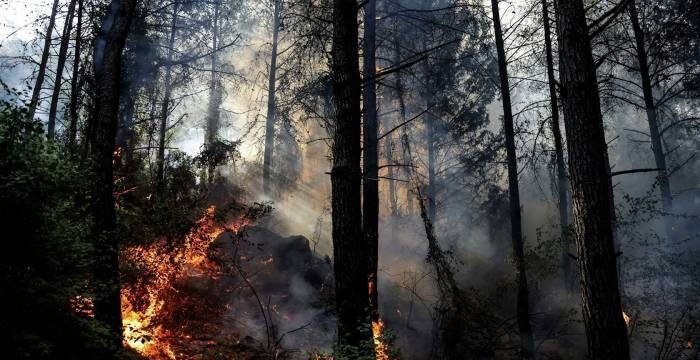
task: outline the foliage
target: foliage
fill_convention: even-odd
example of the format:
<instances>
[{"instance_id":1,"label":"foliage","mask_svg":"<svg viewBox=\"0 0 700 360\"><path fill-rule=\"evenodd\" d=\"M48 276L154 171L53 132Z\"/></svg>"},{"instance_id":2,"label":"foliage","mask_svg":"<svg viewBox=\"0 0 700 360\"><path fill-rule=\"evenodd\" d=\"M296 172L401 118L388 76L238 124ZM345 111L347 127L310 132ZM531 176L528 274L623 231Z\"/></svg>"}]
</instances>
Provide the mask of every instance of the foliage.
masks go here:
<instances>
[{"instance_id":1,"label":"foliage","mask_svg":"<svg viewBox=\"0 0 700 360\"><path fill-rule=\"evenodd\" d=\"M104 330L98 322L71 308L71 303L80 297L89 298L88 275L91 266L90 255L92 249L87 235L89 223L81 193L85 187L85 175L73 159L66 156L52 143L45 140L40 123L26 119L25 110L3 102L0 106L0 210L4 244L0 264L0 301L3 305L0 323L0 335L11 344L5 351L8 358L27 359L64 359L81 358L85 352L100 347Z\"/></svg>"}]
</instances>

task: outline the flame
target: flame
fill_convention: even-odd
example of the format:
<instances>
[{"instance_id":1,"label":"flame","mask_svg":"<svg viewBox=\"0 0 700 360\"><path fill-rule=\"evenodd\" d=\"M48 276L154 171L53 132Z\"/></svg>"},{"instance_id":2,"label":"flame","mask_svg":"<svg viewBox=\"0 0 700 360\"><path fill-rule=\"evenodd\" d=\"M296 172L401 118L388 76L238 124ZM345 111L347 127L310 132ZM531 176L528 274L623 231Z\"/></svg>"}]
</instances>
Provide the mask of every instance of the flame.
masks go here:
<instances>
[{"instance_id":1,"label":"flame","mask_svg":"<svg viewBox=\"0 0 700 360\"><path fill-rule=\"evenodd\" d=\"M631 318L624 310L622 313L624 321L627 327L629 328L631 324L632 319Z\"/></svg>"},{"instance_id":2,"label":"flame","mask_svg":"<svg viewBox=\"0 0 700 360\"><path fill-rule=\"evenodd\" d=\"M372 322L372 332L374 344L376 360L389 360L389 349L388 345L384 342L384 325L383 320L379 319ZM373 280L371 278L368 282L368 293L372 294L375 285Z\"/></svg>"},{"instance_id":3,"label":"flame","mask_svg":"<svg viewBox=\"0 0 700 360\"><path fill-rule=\"evenodd\" d=\"M123 333L124 345L151 359L176 359L175 354L167 340L173 336L157 322L166 301L167 294L173 291L174 281L190 276L198 276L204 273L212 266L207 260L207 249L226 229L214 220L215 206L210 206L185 238L183 245L171 250L168 239L162 239L148 245L131 247L123 250L122 255L125 259L144 266L155 274L155 279L145 284L145 298L134 290L123 286L121 293ZM248 223L240 221L229 229L236 232Z\"/></svg>"},{"instance_id":4,"label":"flame","mask_svg":"<svg viewBox=\"0 0 700 360\"><path fill-rule=\"evenodd\" d=\"M389 360L389 350L388 346L384 341L384 324L382 320L372 321L372 330L375 350L376 360Z\"/></svg>"}]
</instances>

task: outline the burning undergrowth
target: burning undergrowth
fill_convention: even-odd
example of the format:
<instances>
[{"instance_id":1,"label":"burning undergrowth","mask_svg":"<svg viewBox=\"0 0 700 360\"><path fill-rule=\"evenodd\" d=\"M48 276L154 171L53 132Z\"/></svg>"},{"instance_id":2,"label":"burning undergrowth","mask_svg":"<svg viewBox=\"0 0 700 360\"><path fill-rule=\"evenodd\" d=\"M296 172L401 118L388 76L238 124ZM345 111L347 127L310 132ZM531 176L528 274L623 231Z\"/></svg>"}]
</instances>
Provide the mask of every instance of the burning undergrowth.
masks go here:
<instances>
[{"instance_id":1,"label":"burning undergrowth","mask_svg":"<svg viewBox=\"0 0 700 360\"><path fill-rule=\"evenodd\" d=\"M125 279L122 292L122 309L125 345L147 359L281 359L302 356L306 350L324 347L333 342L334 320L328 306L332 297L332 280L330 260L317 257L311 250L308 241L302 237L285 238L261 228L251 226L270 211L269 205L257 205L250 208L240 208L233 212L210 207L203 213L189 233L179 242L164 238L147 245L126 247L122 251L122 263Z\"/></svg>"}]
</instances>

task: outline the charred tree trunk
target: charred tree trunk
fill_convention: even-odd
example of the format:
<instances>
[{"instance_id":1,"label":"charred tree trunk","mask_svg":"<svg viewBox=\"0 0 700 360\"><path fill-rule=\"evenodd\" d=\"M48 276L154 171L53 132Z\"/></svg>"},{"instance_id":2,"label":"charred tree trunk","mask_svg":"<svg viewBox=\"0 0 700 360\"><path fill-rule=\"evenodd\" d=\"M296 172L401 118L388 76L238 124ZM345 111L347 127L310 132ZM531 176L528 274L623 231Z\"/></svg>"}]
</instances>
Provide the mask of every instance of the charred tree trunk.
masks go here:
<instances>
[{"instance_id":1,"label":"charred tree trunk","mask_svg":"<svg viewBox=\"0 0 700 360\"><path fill-rule=\"evenodd\" d=\"M269 73L269 76L266 125L265 142L263 165L263 191L268 197L271 193L270 185L275 136L276 114L276 94L277 72L278 42L280 24L281 0L274 0L273 29L272 48Z\"/></svg>"},{"instance_id":2,"label":"charred tree trunk","mask_svg":"<svg viewBox=\"0 0 700 360\"><path fill-rule=\"evenodd\" d=\"M216 1L214 5L214 15L212 29L212 44L211 67L210 93L207 114L207 124L205 142L207 148L217 141L218 132L220 125L220 108L222 100L222 87L220 78L218 72L219 23L220 9L221 1ZM207 170L207 182L212 183L214 179L215 168L213 163L208 165Z\"/></svg>"},{"instance_id":3,"label":"charred tree trunk","mask_svg":"<svg viewBox=\"0 0 700 360\"><path fill-rule=\"evenodd\" d=\"M81 68L81 61L82 33L83 0L78 0L78 17L76 26L76 30L74 54L74 59L71 83L71 95L69 107L68 143L70 148L74 148L76 142L78 121L78 106L84 78L82 74L84 67Z\"/></svg>"},{"instance_id":4,"label":"charred tree trunk","mask_svg":"<svg viewBox=\"0 0 700 360\"><path fill-rule=\"evenodd\" d=\"M170 105L172 93L172 63L174 55L175 38L177 31L177 21L179 8L179 4L176 0L173 4L172 20L168 46L167 63L165 71L164 85L165 89L160 115L158 152L157 153L156 175L157 189L160 196L165 187L165 176L164 172L165 164L165 149L166 143L168 118L172 109Z\"/></svg>"},{"instance_id":5,"label":"charred tree trunk","mask_svg":"<svg viewBox=\"0 0 700 360\"><path fill-rule=\"evenodd\" d=\"M44 45L43 50L33 91L28 107L28 118L33 119L38 105L43 83L45 79L45 74L51 48L52 38L56 15L58 10L59 0L54 0L50 17L45 36Z\"/></svg>"},{"instance_id":6,"label":"charred tree trunk","mask_svg":"<svg viewBox=\"0 0 700 360\"><path fill-rule=\"evenodd\" d=\"M664 151L659 127L658 114L653 94L653 90L648 62L648 58L645 41L645 34L640 24L635 0L632 0L628 3L631 22L635 40L637 58L639 65L639 71L642 83L642 87L646 113L650 131L651 145L654 156L656 168L659 169L658 175L658 179L662 201L664 211L668 213L672 211L673 201L668 174L666 155Z\"/></svg>"},{"instance_id":7,"label":"charred tree trunk","mask_svg":"<svg viewBox=\"0 0 700 360\"><path fill-rule=\"evenodd\" d=\"M518 288L517 301L517 320L520 338L520 346L521 358L529 359L533 358L534 348L533 336L529 316L529 291L524 256L524 250L520 206L517 159L515 142L514 123L511 105L510 92L507 68L507 63L500 20L498 0L492 0L492 8L497 50L500 81L500 89L503 106L504 115L503 119L504 123L505 143L507 155L507 165L511 230L511 236L513 247L513 259Z\"/></svg>"},{"instance_id":8,"label":"charred tree trunk","mask_svg":"<svg viewBox=\"0 0 700 360\"><path fill-rule=\"evenodd\" d=\"M55 136L55 129L58 104L62 85L63 75L72 28L75 9L76 0L70 0L60 44L57 64L54 81L52 97L48 117L47 130L47 137L52 140Z\"/></svg>"},{"instance_id":9,"label":"charred tree trunk","mask_svg":"<svg viewBox=\"0 0 700 360\"><path fill-rule=\"evenodd\" d=\"M96 318L107 325L110 331L109 338L110 351L99 358L112 358L121 346L121 334L122 330L119 275L118 240L115 236L116 224L113 191L113 155L118 122L122 54L137 0L112 0L102 21L101 28L95 44L94 55L95 95L95 106L91 121L91 131L88 138L90 157L94 177L91 188L93 221L91 233L94 243L94 275L96 294L94 301Z\"/></svg>"},{"instance_id":10,"label":"charred tree trunk","mask_svg":"<svg viewBox=\"0 0 700 360\"><path fill-rule=\"evenodd\" d=\"M368 311L368 286L366 274L368 250L362 231L361 196L361 123L360 97L361 93L358 57L358 24L357 20L358 6L356 0L333 0L333 16L332 73L335 115L332 151L333 159L333 167L331 173L332 197L332 231L334 254L335 293L336 309L338 321L338 341L341 348L353 347L365 352L364 356L372 356L373 352L365 346L372 342L372 337L369 325L370 315Z\"/></svg>"},{"instance_id":11,"label":"charred tree trunk","mask_svg":"<svg viewBox=\"0 0 700 360\"><path fill-rule=\"evenodd\" d=\"M548 80L551 114L551 130L554 140L555 161L557 184L558 203L561 245L561 266L566 289L570 292L573 290L574 276L572 266L572 262L570 256L570 243L568 237L569 215L569 205L568 182L565 163L562 136L560 128L559 108L554 67L554 61L552 45L548 0L541 0L542 4L544 34Z\"/></svg>"},{"instance_id":12,"label":"charred tree trunk","mask_svg":"<svg viewBox=\"0 0 700 360\"><path fill-rule=\"evenodd\" d=\"M626 325L623 319L616 266L613 231L613 200L608 158L595 68L585 15L583 0L558 0L557 17L557 27L559 47L561 94L569 160L569 170L571 181L574 215L574 234L578 251L578 264L582 294L582 310L587 336L589 357L593 360L630 359Z\"/></svg>"},{"instance_id":13,"label":"charred tree trunk","mask_svg":"<svg viewBox=\"0 0 700 360\"><path fill-rule=\"evenodd\" d=\"M364 7L364 69L363 104L364 110L363 133L363 202L363 229L367 244L369 265L367 274L369 286L369 304L372 321L379 321L377 282L378 254L378 224L379 204L378 185L379 181L378 174L378 123L376 107L376 83L374 79L376 72L375 42L376 38L376 0L368 0Z\"/></svg>"}]
</instances>

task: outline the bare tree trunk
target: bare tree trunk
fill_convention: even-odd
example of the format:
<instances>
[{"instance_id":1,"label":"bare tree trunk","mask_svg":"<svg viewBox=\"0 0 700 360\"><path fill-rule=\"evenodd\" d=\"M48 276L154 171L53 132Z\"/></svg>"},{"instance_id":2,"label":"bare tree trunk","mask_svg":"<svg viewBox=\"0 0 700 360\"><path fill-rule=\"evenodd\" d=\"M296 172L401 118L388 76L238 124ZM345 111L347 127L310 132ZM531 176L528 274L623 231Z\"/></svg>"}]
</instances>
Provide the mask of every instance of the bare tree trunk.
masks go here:
<instances>
[{"instance_id":1,"label":"bare tree trunk","mask_svg":"<svg viewBox=\"0 0 700 360\"><path fill-rule=\"evenodd\" d=\"M568 181L566 172L562 136L560 128L559 107L556 89L556 81L554 69L554 61L552 45L548 0L541 0L542 4L544 34L546 57L551 113L551 131L554 138L555 161L557 181L558 204L561 245L561 265L565 287L569 292L573 292L574 277L570 252L570 242L568 238L569 214L569 204Z\"/></svg>"},{"instance_id":2,"label":"bare tree trunk","mask_svg":"<svg viewBox=\"0 0 700 360\"><path fill-rule=\"evenodd\" d=\"M398 208L397 191L396 180L394 180L396 177L394 154L394 138L393 134L390 134L384 139L385 143L385 151L386 163L388 166L387 171L387 175L389 183L389 202L389 208L391 216L398 216L399 213ZM396 223L392 221L392 224ZM387 129L386 125L384 128Z\"/></svg>"},{"instance_id":3,"label":"bare tree trunk","mask_svg":"<svg viewBox=\"0 0 700 360\"><path fill-rule=\"evenodd\" d=\"M397 71L396 74L396 95L399 102L399 114L402 125L407 120L406 115L406 107L404 95L404 86L401 71ZM405 188L406 202L406 211L408 215L413 214L413 199L412 190L408 184ZM394 63L397 64L401 62L400 45L399 41L394 41ZM407 149L405 149L402 140L402 162L406 165L410 159L408 158ZM403 125L401 131L402 137L407 137L406 125ZM410 169L405 167L403 173L407 178L410 174Z\"/></svg>"},{"instance_id":4,"label":"bare tree trunk","mask_svg":"<svg viewBox=\"0 0 700 360\"><path fill-rule=\"evenodd\" d=\"M582 294L582 312L587 336L589 357L593 360L619 359L624 360L630 359L626 325L623 319L616 266L613 230L613 200L608 158L596 74L585 15L583 0L558 0L557 17L557 28L559 44L561 95L567 142L574 214L574 232L578 253L578 264Z\"/></svg>"},{"instance_id":5,"label":"bare tree trunk","mask_svg":"<svg viewBox=\"0 0 700 360\"><path fill-rule=\"evenodd\" d=\"M43 83L45 79L45 74L51 47L52 38L56 15L58 10L59 0L54 0L48 26L47 27L42 55L32 95L28 107L28 118L33 119L38 105Z\"/></svg>"},{"instance_id":6,"label":"bare tree trunk","mask_svg":"<svg viewBox=\"0 0 700 360\"><path fill-rule=\"evenodd\" d=\"M645 34L639 22L638 14L635 0L631 0L628 6L635 40L637 59L639 63L639 71L642 82L642 87L645 106L649 126L652 150L654 155L656 167L659 169L658 178L663 207L664 211L668 213L672 211L673 201L668 174L666 155L663 148L658 119L658 114L654 100L645 41Z\"/></svg>"},{"instance_id":7,"label":"bare tree trunk","mask_svg":"<svg viewBox=\"0 0 700 360\"><path fill-rule=\"evenodd\" d=\"M434 144L435 142L434 133L435 119L429 111L432 106L428 103L428 112L425 119L427 151L428 169L427 200L427 214L431 222L435 223L436 219L435 183L436 177L435 167L436 157Z\"/></svg>"},{"instance_id":8,"label":"bare tree trunk","mask_svg":"<svg viewBox=\"0 0 700 360\"><path fill-rule=\"evenodd\" d=\"M206 131L205 146L209 146L217 140L218 131L220 126L220 108L222 100L222 87L218 72L219 21L221 1L216 0L214 6L214 15L212 29L212 44L211 67L210 94L207 115L207 126ZM207 173L207 180L209 183L213 182L215 170L214 164L208 164Z\"/></svg>"},{"instance_id":9,"label":"bare tree trunk","mask_svg":"<svg viewBox=\"0 0 700 360\"><path fill-rule=\"evenodd\" d=\"M342 348L347 346L357 348L366 356L373 356L373 350L362 346L371 343L372 337L369 325L370 315L368 311L368 280L366 276L368 249L362 232L361 195L361 124L360 97L361 91L358 58L358 24L357 20L358 6L356 0L333 0L333 37L331 71L333 82L335 116L332 151L333 157L333 167L331 173L332 197L332 231L334 254L335 293L336 309L338 321L338 343Z\"/></svg>"},{"instance_id":10,"label":"bare tree trunk","mask_svg":"<svg viewBox=\"0 0 700 360\"><path fill-rule=\"evenodd\" d=\"M171 110L172 82L172 63L174 55L175 38L177 31L177 22L179 7L179 2L175 1L173 5L171 29L169 39L169 43L164 82L164 96L160 116L159 140L157 158L157 165L156 174L157 188L159 193L163 191L165 186L165 176L164 172L165 162L165 150L167 134L167 128L168 118Z\"/></svg>"},{"instance_id":11,"label":"bare tree trunk","mask_svg":"<svg viewBox=\"0 0 700 360\"><path fill-rule=\"evenodd\" d=\"M364 72L363 100L364 110L363 133L363 202L363 228L368 250L368 259L369 265L367 274L369 283L369 303L372 320L376 322L379 318L377 282L378 254L378 215L379 211L378 184L378 123L376 107L376 83L374 79L376 72L375 42L376 38L376 0L368 0L364 7Z\"/></svg>"},{"instance_id":12,"label":"bare tree trunk","mask_svg":"<svg viewBox=\"0 0 700 360\"><path fill-rule=\"evenodd\" d=\"M280 0L274 0L273 29L272 47L269 76L266 127L264 157L263 162L263 191L268 197L271 193L270 185L275 134L276 116L276 93L277 71L278 42L280 23L280 16L282 4Z\"/></svg>"},{"instance_id":13,"label":"bare tree trunk","mask_svg":"<svg viewBox=\"0 0 700 360\"><path fill-rule=\"evenodd\" d=\"M511 228L511 236L513 247L513 259L518 288L517 301L517 320L520 338L520 357L526 359L533 359L534 347L533 336L529 316L529 291L526 273L519 192L517 157L515 144L514 121L512 111L506 57L501 26L498 0L492 0L493 19L497 50L500 81L500 88L504 114L503 121L504 121L505 143L506 148Z\"/></svg>"},{"instance_id":14,"label":"bare tree trunk","mask_svg":"<svg viewBox=\"0 0 700 360\"><path fill-rule=\"evenodd\" d=\"M75 146L77 134L78 110L79 102L83 81L82 71L84 71L84 66L81 72L81 62L82 34L83 0L78 0L78 18L76 28L76 32L74 54L74 59L71 83L71 96L69 106L69 117L68 138L68 142L70 149Z\"/></svg>"},{"instance_id":15,"label":"bare tree trunk","mask_svg":"<svg viewBox=\"0 0 700 360\"><path fill-rule=\"evenodd\" d=\"M111 347L108 352L99 358L112 358L121 346L121 336L122 328L121 315L118 253L120 244L115 236L116 222L113 194L113 154L118 123L119 101L122 54L137 0L113 0L102 20L101 28L95 44L94 55L95 90L95 107L91 120L91 131L88 138L90 157L94 175L92 186L92 200L93 224L91 233L94 243L95 260L94 278L96 287L95 306L95 317L107 325L110 331L109 338Z\"/></svg>"},{"instance_id":16,"label":"bare tree trunk","mask_svg":"<svg viewBox=\"0 0 700 360\"><path fill-rule=\"evenodd\" d=\"M54 80L52 97L51 101L47 126L47 137L52 140L55 136L55 129L57 109L61 90L63 75L72 28L75 9L76 0L71 0L69 4L68 10L61 39L55 76Z\"/></svg>"}]
</instances>

